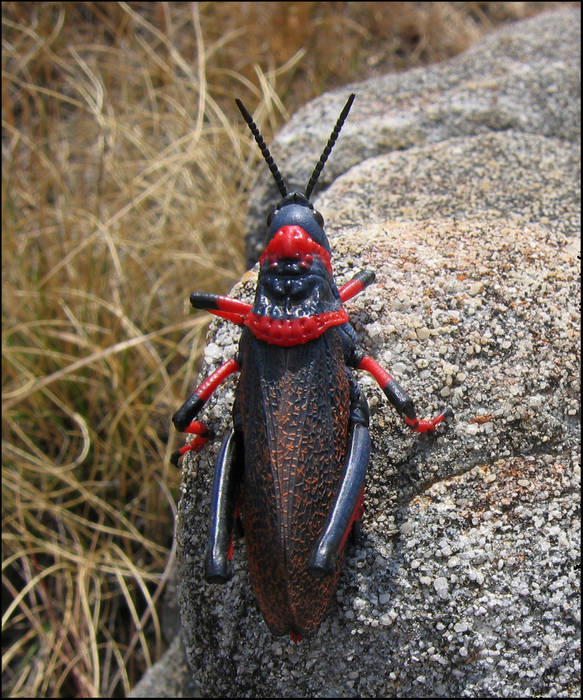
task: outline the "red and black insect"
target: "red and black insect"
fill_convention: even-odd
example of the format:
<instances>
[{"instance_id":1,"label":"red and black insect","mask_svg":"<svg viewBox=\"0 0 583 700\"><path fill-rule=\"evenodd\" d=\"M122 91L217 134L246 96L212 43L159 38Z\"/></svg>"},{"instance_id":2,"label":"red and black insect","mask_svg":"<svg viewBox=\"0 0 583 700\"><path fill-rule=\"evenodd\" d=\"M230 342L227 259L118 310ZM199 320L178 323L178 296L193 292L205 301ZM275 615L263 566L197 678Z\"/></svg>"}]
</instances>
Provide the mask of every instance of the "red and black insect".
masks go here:
<instances>
[{"instance_id":1,"label":"red and black insect","mask_svg":"<svg viewBox=\"0 0 583 700\"><path fill-rule=\"evenodd\" d=\"M362 517L365 474L370 456L369 406L351 371L361 369L370 372L407 424L417 432L433 431L451 412L448 408L431 420L418 420L411 398L383 368L361 350L343 304L375 280L373 271L362 271L338 290L330 262L331 252L322 217L308 201L355 98L352 94L344 107L303 194L287 191L282 177L250 114L238 99L236 103L255 138L283 197L267 217L266 246L261 258L254 304L219 295L192 293L191 304L243 326L237 355L223 364L199 386L172 418L177 429L197 437L172 455L174 464L188 450L199 450L212 435L196 417L214 390L235 371L240 373L233 410L233 426L225 436L216 460L210 507L210 525L205 562L206 581L224 583L232 576L233 530L236 522L242 524L253 590L266 623L274 635L290 634L294 641L318 629L337 585L345 543L354 523Z\"/></svg>"}]
</instances>

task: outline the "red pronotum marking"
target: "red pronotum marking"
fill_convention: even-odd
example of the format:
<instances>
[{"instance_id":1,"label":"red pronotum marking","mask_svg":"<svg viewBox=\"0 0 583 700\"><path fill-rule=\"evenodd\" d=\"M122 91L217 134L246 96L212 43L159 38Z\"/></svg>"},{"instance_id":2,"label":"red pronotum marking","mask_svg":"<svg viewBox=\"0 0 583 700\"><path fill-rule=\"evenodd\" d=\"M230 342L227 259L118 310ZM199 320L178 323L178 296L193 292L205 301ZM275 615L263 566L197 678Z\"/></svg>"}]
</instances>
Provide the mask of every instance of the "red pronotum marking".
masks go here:
<instances>
[{"instance_id":1,"label":"red pronotum marking","mask_svg":"<svg viewBox=\"0 0 583 700\"><path fill-rule=\"evenodd\" d=\"M267 260L277 261L283 258L297 259L300 261L305 259L306 263L311 263L309 256L318 255L326 268L331 275L333 274L330 259L330 255L328 251L314 241L304 229L296 225L282 226L273 237L260 258L260 263L263 264Z\"/></svg>"},{"instance_id":2,"label":"red pronotum marking","mask_svg":"<svg viewBox=\"0 0 583 700\"><path fill-rule=\"evenodd\" d=\"M312 316L290 319L276 319L272 317L250 313L245 320L245 325L247 325L255 337L268 343L280 346L291 346L303 343L318 337L329 327L341 325L350 320L345 310L341 308L337 310L323 313Z\"/></svg>"}]
</instances>

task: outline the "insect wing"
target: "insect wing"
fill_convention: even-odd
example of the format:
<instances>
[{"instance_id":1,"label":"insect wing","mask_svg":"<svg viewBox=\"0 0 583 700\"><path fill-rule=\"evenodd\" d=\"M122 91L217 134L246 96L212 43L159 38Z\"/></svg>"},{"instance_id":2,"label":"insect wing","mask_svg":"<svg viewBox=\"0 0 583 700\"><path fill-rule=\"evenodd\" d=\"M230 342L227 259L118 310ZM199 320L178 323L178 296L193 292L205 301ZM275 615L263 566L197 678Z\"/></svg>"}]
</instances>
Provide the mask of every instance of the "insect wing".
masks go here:
<instances>
[{"instance_id":1,"label":"insect wing","mask_svg":"<svg viewBox=\"0 0 583 700\"><path fill-rule=\"evenodd\" d=\"M245 444L245 468L241 509L245 531L247 555L253 588L264 618L274 634L294 633L304 635L317 628L328 606L335 589L340 568L340 559L335 574L322 579L314 577L307 569L309 557L323 530L332 503L341 481L347 444L349 384L344 366L341 341L334 328L316 340L288 348L269 345L247 335L247 342L242 342L241 355L244 368L238 388Z\"/></svg>"}]
</instances>

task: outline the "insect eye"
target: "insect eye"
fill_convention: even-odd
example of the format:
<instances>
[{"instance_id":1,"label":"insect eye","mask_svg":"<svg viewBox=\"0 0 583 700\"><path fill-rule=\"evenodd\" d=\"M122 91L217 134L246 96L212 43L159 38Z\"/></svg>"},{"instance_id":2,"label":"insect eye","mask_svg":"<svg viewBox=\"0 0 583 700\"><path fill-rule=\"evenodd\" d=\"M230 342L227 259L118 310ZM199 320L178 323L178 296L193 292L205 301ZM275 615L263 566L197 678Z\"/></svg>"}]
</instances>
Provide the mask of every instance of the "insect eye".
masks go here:
<instances>
[{"instance_id":1,"label":"insect eye","mask_svg":"<svg viewBox=\"0 0 583 700\"><path fill-rule=\"evenodd\" d=\"M314 210L313 214L316 221L318 225L319 225L322 229L324 225L324 221L322 216L320 212Z\"/></svg>"},{"instance_id":2,"label":"insect eye","mask_svg":"<svg viewBox=\"0 0 583 700\"><path fill-rule=\"evenodd\" d=\"M274 209L270 211L267 217L266 222L267 227L269 227L270 226L275 214L275 209Z\"/></svg>"}]
</instances>

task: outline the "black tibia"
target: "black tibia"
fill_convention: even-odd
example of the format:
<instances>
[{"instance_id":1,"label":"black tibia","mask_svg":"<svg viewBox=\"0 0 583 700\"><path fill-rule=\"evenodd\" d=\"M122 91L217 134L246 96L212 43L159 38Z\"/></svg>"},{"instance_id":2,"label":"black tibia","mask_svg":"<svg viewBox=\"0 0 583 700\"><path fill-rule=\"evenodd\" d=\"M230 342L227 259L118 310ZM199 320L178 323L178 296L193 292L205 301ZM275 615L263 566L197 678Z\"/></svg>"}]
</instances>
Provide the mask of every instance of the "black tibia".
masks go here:
<instances>
[{"instance_id":1,"label":"black tibia","mask_svg":"<svg viewBox=\"0 0 583 700\"><path fill-rule=\"evenodd\" d=\"M228 558L228 554L233 531L234 514L237 494L242 472L242 459L241 436L231 429L225 436L216 460L213 485L211 494L209 534L207 544L205 564L205 577L208 582L215 583L224 583L232 577L232 566Z\"/></svg>"},{"instance_id":2,"label":"black tibia","mask_svg":"<svg viewBox=\"0 0 583 700\"><path fill-rule=\"evenodd\" d=\"M351 425L349 436L349 447L347 455L345 472L335 502L334 507L328 519L324 532L312 554L308 566L313 575L322 576L330 575L335 571L337 560L342 542L349 526L361 493L370 456L370 438L368 429L364 425L358 424Z\"/></svg>"},{"instance_id":3,"label":"black tibia","mask_svg":"<svg viewBox=\"0 0 583 700\"><path fill-rule=\"evenodd\" d=\"M200 411L205 402L204 402L195 391L174 415L172 419L177 430L184 431Z\"/></svg>"},{"instance_id":4,"label":"black tibia","mask_svg":"<svg viewBox=\"0 0 583 700\"><path fill-rule=\"evenodd\" d=\"M234 372L240 371L240 367L237 355L224 363L203 381L174 415L172 419L176 428L181 431L185 431L212 394L221 383Z\"/></svg>"},{"instance_id":5,"label":"black tibia","mask_svg":"<svg viewBox=\"0 0 583 700\"><path fill-rule=\"evenodd\" d=\"M218 300L219 299L219 295L201 292L195 292L190 295L190 303L194 308L206 310L213 309L219 309L220 307Z\"/></svg>"},{"instance_id":6,"label":"black tibia","mask_svg":"<svg viewBox=\"0 0 583 700\"><path fill-rule=\"evenodd\" d=\"M413 402L411 398L408 394L395 380L392 380L383 387L383 391L391 403L396 409L400 413L411 419L416 419L416 414Z\"/></svg>"},{"instance_id":7,"label":"black tibia","mask_svg":"<svg viewBox=\"0 0 583 700\"><path fill-rule=\"evenodd\" d=\"M346 323L338 328L342 339L345 361L347 367L364 369L372 373L389 400L399 413L403 414L409 418L415 418L415 410L412 400L405 390L371 357L366 356L363 350L358 344L356 333L350 323ZM360 366L364 358L375 366Z\"/></svg>"}]
</instances>

